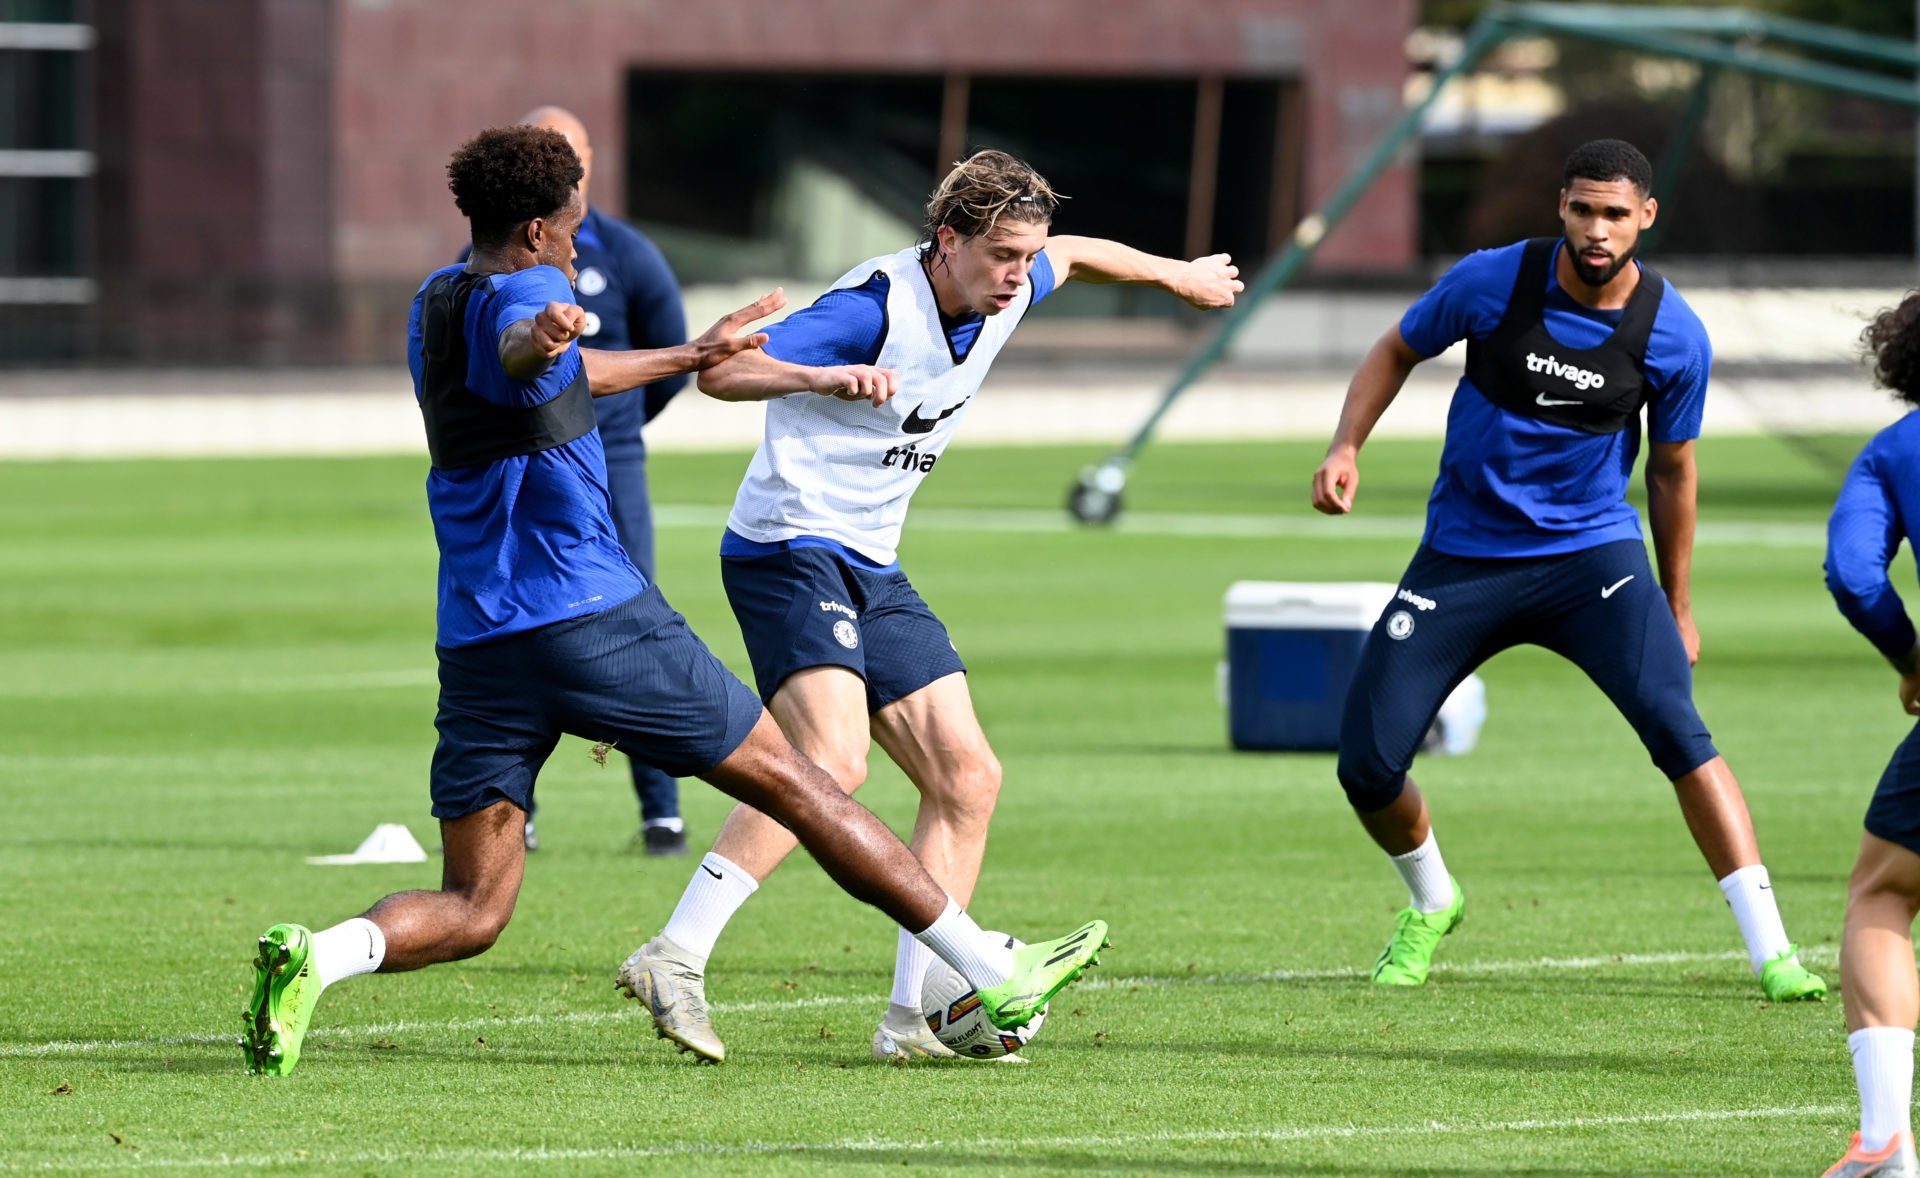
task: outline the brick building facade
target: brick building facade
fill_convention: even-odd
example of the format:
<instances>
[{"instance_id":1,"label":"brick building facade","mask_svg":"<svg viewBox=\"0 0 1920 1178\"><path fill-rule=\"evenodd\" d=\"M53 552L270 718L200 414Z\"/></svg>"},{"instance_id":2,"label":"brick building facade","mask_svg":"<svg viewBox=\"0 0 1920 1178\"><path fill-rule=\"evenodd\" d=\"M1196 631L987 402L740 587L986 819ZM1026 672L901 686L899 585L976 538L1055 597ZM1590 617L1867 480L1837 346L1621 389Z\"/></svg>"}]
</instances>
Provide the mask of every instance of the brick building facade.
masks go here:
<instances>
[{"instance_id":1,"label":"brick building facade","mask_svg":"<svg viewBox=\"0 0 1920 1178\"><path fill-rule=\"evenodd\" d=\"M153 0L98 5L96 316L110 323L127 355L302 361L392 359L400 345L392 325L423 274L455 253L465 232L444 187L444 159L462 138L547 101L571 107L596 131L595 203L618 212L625 207L622 128L628 75L646 70L1008 77L1271 79L1292 83L1299 98L1290 136L1297 194L1275 209L1289 222L1327 196L1399 112L1408 69L1403 43L1414 19L1414 0L1213 0L1182 6L1155 0L813 0L547 0L537 6L506 0ZM1389 171L1320 250L1321 273L1390 272L1410 265L1416 246L1413 174L1404 164Z\"/></svg>"}]
</instances>

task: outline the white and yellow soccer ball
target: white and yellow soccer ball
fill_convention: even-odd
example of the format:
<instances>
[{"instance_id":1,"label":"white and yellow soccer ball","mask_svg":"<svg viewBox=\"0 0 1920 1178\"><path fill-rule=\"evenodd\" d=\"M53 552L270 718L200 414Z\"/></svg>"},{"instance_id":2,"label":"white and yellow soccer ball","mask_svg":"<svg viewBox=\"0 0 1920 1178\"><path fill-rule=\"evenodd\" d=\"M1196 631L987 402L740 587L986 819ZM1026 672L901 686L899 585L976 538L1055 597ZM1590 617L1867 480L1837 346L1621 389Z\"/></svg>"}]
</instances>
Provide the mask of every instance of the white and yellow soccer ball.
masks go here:
<instances>
[{"instance_id":1,"label":"white and yellow soccer ball","mask_svg":"<svg viewBox=\"0 0 1920 1178\"><path fill-rule=\"evenodd\" d=\"M922 984L921 1009L930 1030L941 1043L959 1055L979 1059L999 1058L1022 1050L1039 1031L1046 1015L1044 1006L1025 1026L1011 1030L998 1029L987 1017L974 987L948 964L936 958L928 968ZM1009 948L1023 947L1024 943L1007 934L989 931L988 936L1003 938Z\"/></svg>"}]
</instances>

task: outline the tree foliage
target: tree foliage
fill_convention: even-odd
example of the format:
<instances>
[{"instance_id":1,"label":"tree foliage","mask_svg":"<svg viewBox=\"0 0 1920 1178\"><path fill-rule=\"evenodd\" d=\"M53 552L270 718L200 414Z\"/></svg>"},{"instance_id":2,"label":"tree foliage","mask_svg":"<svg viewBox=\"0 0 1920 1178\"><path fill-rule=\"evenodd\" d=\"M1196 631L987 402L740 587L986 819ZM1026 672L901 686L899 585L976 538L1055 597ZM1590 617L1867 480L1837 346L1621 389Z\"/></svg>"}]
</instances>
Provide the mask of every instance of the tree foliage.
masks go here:
<instances>
[{"instance_id":1,"label":"tree foliage","mask_svg":"<svg viewBox=\"0 0 1920 1178\"><path fill-rule=\"evenodd\" d=\"M1740 7L1902 39L1915 37L1915 7L1906 0L1743 0L1738 4L1719 3L1714 0L1611 0L1616 3L1678 7ZM1487 0L1420 0L1420 20L1424 26L1463 27L1472 23L1487 5ZM1548 0L1556 3L1568 0Z\"/></svg>"}]
</instances>

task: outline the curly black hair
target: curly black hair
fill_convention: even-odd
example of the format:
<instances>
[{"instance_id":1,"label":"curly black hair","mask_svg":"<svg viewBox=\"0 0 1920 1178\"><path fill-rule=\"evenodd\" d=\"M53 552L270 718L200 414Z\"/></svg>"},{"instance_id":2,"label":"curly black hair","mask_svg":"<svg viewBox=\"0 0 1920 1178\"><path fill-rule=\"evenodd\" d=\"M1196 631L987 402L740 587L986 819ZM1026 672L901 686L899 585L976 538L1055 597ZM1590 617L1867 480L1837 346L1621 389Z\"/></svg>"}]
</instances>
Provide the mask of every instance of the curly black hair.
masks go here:
<instances>
[{"instance_id":1,"label":"curly black hair","mask_svg":"<svg viewBox=\"0 0 1920 1178\"><path fill-rule=\"evenodd\" d=\"M1650 192L1652 184L1652 168L1646 156L1632 144L1620 139L1599 139L1582 144L1568 156L1563 167L1562 188L1569 187L1574 179L1587 179L1602 182L1625 180L1631 182L1643 197Z\"/></svg>"},{"instance_id":2,"label":"curly black hair","mask_svg":"<svg viewBox=\"0 0 1920 1178\"><path fill-rule=\"evenodd\" d=\"M1873 318L1862 332L1860 336L1864 357L1872 361L1875 385L1890 390L1899 400L1920 407L1920 291L1912 291L1898 304L1883 310Z\"/></svg>"},{"instance_id":3,"label":"curly black hair","mask_svg":"<svg viewBox=\"0 0 1920 1178\"><path fill-rule=\"evenodd\" d=\"M448 163L449 186L458 208L469 219L474 246L487 249L501 245L516 227L534 219L551 217L566 207L585 170L564 136L545 128L519 125L488 128L461 145Z\"/></svg>"}]
</instances>

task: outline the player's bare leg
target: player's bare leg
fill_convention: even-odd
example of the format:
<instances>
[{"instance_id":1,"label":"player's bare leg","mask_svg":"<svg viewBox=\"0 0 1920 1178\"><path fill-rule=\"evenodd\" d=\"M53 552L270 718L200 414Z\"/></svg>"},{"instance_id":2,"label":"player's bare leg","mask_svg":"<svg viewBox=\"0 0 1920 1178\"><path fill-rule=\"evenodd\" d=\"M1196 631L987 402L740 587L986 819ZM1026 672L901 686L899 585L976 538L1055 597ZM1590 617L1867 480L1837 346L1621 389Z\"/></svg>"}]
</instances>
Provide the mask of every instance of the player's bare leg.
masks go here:
<instances>
[{"instance_id":1,"label":"player's bare leg","mask_svg":"<svg viewBox=\"0 0 1920 1178\"><path fill-rule=\"evenodd\" d=\"M1409 853L1425 843L1431 832L1430 816L1423 794L1409 776L1400 795L1385 807L1371 812L1355 811L1359 821L1378 846L1390 856L1399 856Z\"/></svg>"},{"instance_id":2,"label":"player's bare leg","mask_svg":"<svg viewBox=\"0 0 1920 1178\"><path fill-rule=\"evenodd\" d=\"M763 712L760 722L734 754L703 776L710 784L774 820L797 840L848 895L876 907L901 926L922 931L940 918L949 897L885 824L843 791L834 779L792 747L771 715Z\"/></svg>"},{"instance_id":3,"label":"player's bare leg","mask_svg":"<svg viewBox=\"0 0 1920 1178\"><path fill-rule=\"evenodd\" d=\"M1762 863L1749 811L1739 784L1722 756L1714 758L1672 783L1689 831L1717 879L1722 879L1743 868Z\"/></svg>"},{"instance_id":4,"label":"player's bare leg","mask_svg":"<svg viewBox=\"0 0 1920 1178\"><path fill-rule=\"evenodd\" d=\"M501 801L480 811L441 824L444 851L443 880L440 891L408 891L387 896L370 908L364 917L379 926L386 940L381 972L399 972L474 956L491 947L512 916L523 877L525 812L511 802Z\"/></svg>"},{"instance_id":5,"label":"player's bare leg","mask_svg":"<svg viewBox=\"0 0 1920 1178\"><path fill-rule=\"evenodd\" d=\"M872 719L874 737L914 783L921 796L911 843L915 856L961 905L969 904L979 874L1002 777L1001 769L975 713L965 674L955 672L879 710ZM927 1028L920 1010L920 988L933 956L904 928L899 932L894 979L887 1014L874 1036L874 1054L899 1059L951 1056ZM999 1057L1019 1062L1019 1056Z\"/></svg>"},{"instance_id":6,"label":"player's bare leg","mask_svg":"<svg viewBox=\"0 0 1920 1178\"><path fill-rule=\"evenodd\" d=\"M1846 1155L1829 1174L1913 1174L1920 1166L1915 1156L1910 1120L1915 1023L1920 1017L1920 980L1916 979L1911 928L1920 906L1920 857L1901 845L1865 833L1851 879L1841 955L1842 986L1849 1045L1861 1101L1860 1127Z\"/></svg>"},{"instance_id":7,"label":"player's bare leg","mask_svg":"<svg viewBox=\"0 0 1920 1178\"><path fill-rule=\"evenodd\" d=\"M1763 865L1743 792L1724 758L1716 756L1672 782L1685 821L1733 913L1749 952L1750 964L1769 998L1775 1001L1818 999L1826 995L1826 981L1799 964L1796 947L1788 941L1767 870Z\"/></svg>"},{"instance_id":8,"label":"player's bare leg","mask_svg":"<svg viewBox=\"0 0 1920 1178\"><path fill-rule=\"evenodd\" d=\"M821 666L803 669L786 679L767 707L792 746L827 773L849 795L866 781L871 738L864 679L849 669L837 666ZM729 813L712 850L758 881L764 880L799 844L793 833L754 808L742 804Z\"/></svg>"},{"instance_id":9,"label":"player's bare leg","mask_svg":"<svg viewBox=\"0 0 1920 1178\"><path fill-rule=\"evenodd\" d=\"M883 823L845 793L834 780L791 746L770 714L764 713L750 736L724 763L704 775L708 781L791 832L845 891L881 910L969 978L1000 976L1002 983L980 982L982 1000L991 1006L1003 989L1012 1005L1002 1009L1002 1016L1024 1018L1045 1000L1044 987L1033 989L1018 970L1055 971L1041 982L1065 984L1066 976L1052 961L1036 957L1031 967L1014 965L1017 954L982 933ZM702 1058L716 1062L724 1058L724 1046L714 1033L704 1003L704 959L694 960L673 938L663 934L635 952L619 970L618 985L649 1006L660 1034ZM1095 923L1075 946L1075 976L1104 943L1104 926Z\"/></svg>"},{"instance_id":10,"label":"player's bare leg","mask_svg":"<svg viewBox=\"0 0 1920 1178\"><path fill-rule=\"evenodd\" d=\"M1377 985L1422 986L1429 976L1433 954L1441 939L1458 927L1464 915L1464 896L1456 882L1447 871L1432 834L1430 815L1423 795L1410 777L1406 777L1400 793L1386 806L1370 811L1355 811L1364 829L1387 855L1409 890L1410 904L1397 915L1394 935L1372 966L1371 977Z\"/></svg>"},{"instance_id":11,"label":"player's bare leg","mask_svg":"<svg viewBox=\"0 0 1920 1178\"><path fill-rule=\"evenodd\" d=\"M442 889L401 892L382 899L364 914L315 934L299 924L276 924L260 937L253 989L243 1015L242 1046L249 1072L283 1076L297 1067L306 1030L321 992L334 982L359 973L404 971L476 955L491 947L512 916L524 869L524 810L503 800L476 813L443 822L444 860Z\"/></svg>"}]
</instances>

